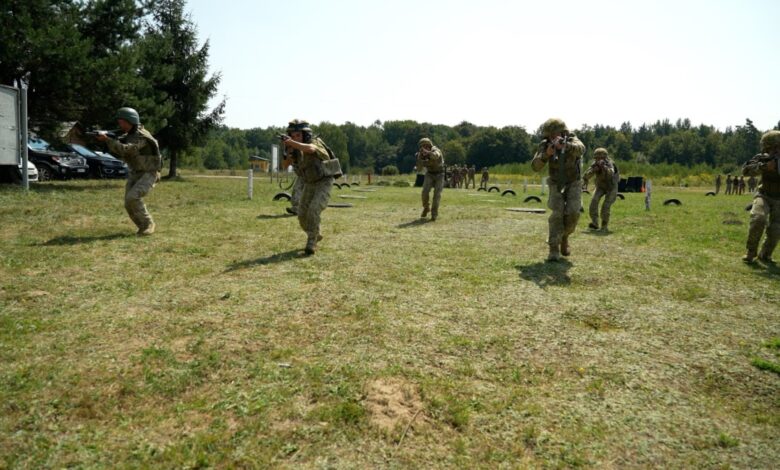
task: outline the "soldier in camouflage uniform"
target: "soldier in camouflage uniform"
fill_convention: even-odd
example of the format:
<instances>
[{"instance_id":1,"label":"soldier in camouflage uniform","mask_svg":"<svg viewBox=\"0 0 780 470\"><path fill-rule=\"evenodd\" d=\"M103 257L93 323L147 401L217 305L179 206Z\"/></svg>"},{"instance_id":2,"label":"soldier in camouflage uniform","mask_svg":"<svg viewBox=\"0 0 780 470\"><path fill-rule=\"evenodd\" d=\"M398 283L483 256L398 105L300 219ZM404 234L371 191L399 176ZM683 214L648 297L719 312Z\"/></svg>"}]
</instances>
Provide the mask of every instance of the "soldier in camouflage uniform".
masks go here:
<instances>
[{"instance_id":1,"label":"soldier in camouflage uniform","mask_svg":"<svg viewBox=\"0 0 780 470\"><path fill-rule=\"evenodd\" d=\"M715 183L715 194L719 194L721 187L722 181L722 177L720 174L716 176Z\"/></svg>"},{"instance_id":2,"label":"soldier in camouflage uniform","mask_svg":"<svg viewBox=\"0 0 780 470\"><path fill-rule=\"evenodd\" d=\"M157 140L141 124L138 112L134 108L124 107L118 110L116 116L117 122L124 134L117 139L110 138L107 134L101 133L97 135L96 139L107 144L109 152L127 163L130 170L126 184L125 193L125 207L128 214L138 229L138 235L151 235L155 230L156 226L142 199L146 196L160 179L160 171L162 167L162 160Z\"/></svg>"},{"instance_id":3,"label":"soldier in camouflage uniform","mask_svg":"<svg viewBox=\"0 0 780 470\"><path fill-rule=\"evenodd\" d=\"M548 220L549 230L548 238L549 250L548 261L559 261L561 256L571 255L568 240L575 229L579 218L582 186L581 175L581 158L585 150L584 144L575 136L569 133L564 122L558 119L549 119L542 126L543 139L532 161L532 168L538 172L549 162L549 172L548 183L550 192L548 202L551 214Z\"/></svg>"},{"instance_id":4,"label":"soldier in camouflage uniform","mask_svg":"<svg viewBox=\"0 0 780 470\"><path fill-rule=\"evenodd\" d=\"M307 242L304 250L307 255L313 255L317 249L317 243L323 239L320 231L321 213L327 206L335 175L330 175L323 172L323 162L330 160L334 157L326 145L320 138L314 137L312 131L307 122L297 119L290 122L287 129L287 133L282 142L286 148L292 155L298 179L302 180L303 187L297 209L299 224L307 235Z\"/></svg>"},{"instance_id":5,"label":"soldier in camouflage uniform","mask_svg":"<svg viewBox=\"0 0 780 470\"><path fill-rule=\"evenodd\" d=\"M780 131L773 130L764 134L761 139L761 147L762 153L755 156L744 165L742 171L745 176L761 176L757 192L754 197L753 204L750 215L749 231L746 245L747 251L743 258L745 262L751 263L757 256L759 260L772 264L772 255L780 237ZM758 251L759 241L766 228L766 237L760 251Z\"/></svg>"},{"instance_id":6,"label":"soldier in camouflage uniform","mask_svg":"<svg viewBox=\"0 0 780 470\"><path fill-rule=\"evenodd\" d=\"M437 220L440 200L444 182L444 161L442 152L434 146L429 138L421 138L418 144L419 150L416 154L417 164L418 168L424 166L426 170L422 193L422 200L423 210L420 218L425 218L430 211L432 221ZM429 205L429 194L432 187L434 191L433 204ZM459 172L456 168L453 172L453 180Z\"/></svg>"},{"instance_id":7,"label":"soldier in camouflage uniform","mask_svg":"<svg viewBox=\"0 0 780 470\"><path fill-rule=\"evenodd\" d=\"M731 194L732 188L732 179L730 174L728 174L726 180L726 187L725 194L727 195Z\"/></svg>"},{"instance_id":8,"label":"soldier in camouflage uniform","mask_svg":"<svg viewBox=\"0 0 780 470\"><path fill-rule=\"evenodd\" d=\"M298 162L294 156L293 148L289 147L284 147L284 158L282 162L282 168L286 171L291 164L296 175L291 192L291 206L285 209L287 213L293 215L297 215L299 202L302 194L304 185L303 180L298 174L299 171L297 167ZM288 127L287 131L289 134L290 130Z\"/></svg>"},{"instance_id":9,"label":"soldier in camouflage uniform","mask_svg":"<svg viewBox=\"0 0 780 470\"><path fill-rule=\"evenodd\" d=\"M489 172L487 167L483 167L482 172L481 180L480 184L480 188L484 188L486 191L489 179Z\"/></svg>"},{"instance_id":10,"label":"soldier in camouflage uniform","mask_svg":"<svg viewBox=\"0 0 780 470\"><path fill-rule=\"evenodd\" d=\"M467 190L470 184L473 190L474 189L476 188L475 177L476 169L474 165L473 165L468 168L468 178L466 186Z\"/></svg>"},{"instance_id":11,"label":"soldier in camouflage uniform","mask_svg":"<svg viewBox=\"0 0 780 470\"><path fill-rule=\"evenodd\" d=\"M595 190L590 205L589 210L591 221L588 227L595 230L599 230L599 201L604 196L604 201L601 207L601 230L607 233L610 216L610 208L617 198L619 174L614 163L609 157L607 150L603 148L599 148L594 151L594 161L585 173L583 178L586 187L590 178L595 176Z\"/></svg>"}]
</instances>

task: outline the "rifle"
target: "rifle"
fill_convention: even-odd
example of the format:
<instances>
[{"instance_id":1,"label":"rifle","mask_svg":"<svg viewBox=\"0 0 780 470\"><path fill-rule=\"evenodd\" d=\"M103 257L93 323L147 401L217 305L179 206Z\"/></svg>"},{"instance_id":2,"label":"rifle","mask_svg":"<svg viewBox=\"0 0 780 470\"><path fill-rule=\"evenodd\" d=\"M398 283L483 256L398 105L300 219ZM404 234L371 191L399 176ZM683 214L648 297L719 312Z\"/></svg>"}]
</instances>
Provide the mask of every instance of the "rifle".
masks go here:
<instances>
[{"instance_id":1,"label":"rifle","mask_svg":"<svg viewBox=\"0 0 780 470\"><path fill-rule=\"evenodd\" d=\"M93 130L85 132L85 135L94 137L100 134L104 134L110 138L115 139L119 137L123 132L119 129L115 130Z\"/></svg>"}]
</instances>

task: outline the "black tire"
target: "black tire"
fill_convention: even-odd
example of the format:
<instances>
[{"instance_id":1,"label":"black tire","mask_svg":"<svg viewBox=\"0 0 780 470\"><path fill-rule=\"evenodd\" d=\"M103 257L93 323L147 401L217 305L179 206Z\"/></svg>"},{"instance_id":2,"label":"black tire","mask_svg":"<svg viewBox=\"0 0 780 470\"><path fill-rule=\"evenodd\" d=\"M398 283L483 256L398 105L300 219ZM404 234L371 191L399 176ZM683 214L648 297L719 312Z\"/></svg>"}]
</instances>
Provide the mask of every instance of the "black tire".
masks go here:
<instances>
[{"instance_id":1,"label":"black tire","mask_svg":"<svg viewBox=\"0 0 780 470\"><path fill-rule=\"evenodd\" d=\"M623 194L619 193L618 192L616 196L618 200L619 199L624 200L625 198L625 196Z\"/></svg>"},{"instance_id":2,"label":"black tire","mask_svg":"<svg viewBox=\"0 0 780 470\"><path fill-rule=\"evenodd\" d=\"M511 190L512 189L507 189L500 194L503 196L505 196L509 194L509 195L516 196L516 195L515 191Z\"/></svg>"},{"instance_id":3,"label":"black tire","mask_svg":"<svg viewBox=\"0 0 780 470\"><path fill-rule=\"evenodd\" d=\"M49 181L53 179L53 173L51 169L46 165L42 165L38 168L39 180L40 181Z\"/></svg>"},{"instance_id":4,"label":"black tire","mask_svg":"<svg viewBox=\"0 0 780 470\"><path fill-rule=\"evenodd\" d=\"M359 182L356 182L352 183L352 185L359 186L360 184Z\"/></svg>"},{"instance_id":5,"label":"black tire","mask_svg":"<svg viewBox=\"0 0 780 470\"><path fill-rule=\"evenodd\" d=\"M536 196L528 196L522 201L526 203L531 201L541 203L541 198L540 198Z\"/></svg>"},{"instance_id":6,"label":"black tire","mask_svg":"<svg viewBox=\"0 0 780 470\"><path fill-rule=\"evenodd\" d=\"M344 187L349 188L351 187L349 183L342 183L341 186L342 190Z\"/></svg>"},{"instance_id":7,"label":"black tire","mask_svg":"<svg viewBox=\"0 0 780 470\"><path fill-rule=\"evenodd\" d=\"M714 196L716 195L715 192L711 191L708 192L704 195L707 196Z\"/></svg>"},{"instance_id":8,"label":"black tire","mask_svg":"<svg viewBox=\"0 0 780 470\"><path fill-rule=\"evenodd\" d=\"M590 195L590 192L587 190L583 190L582 193Z\"/></svg>"},{"instance_id":9,"label":"black tire","mask_svg":"<svg viewBox=\"0 0 780 470\"><path fill-rule=\"evenodd\" d=\"M285 200L290 201L292 196L288 193L284 192L279 192L281 193L277 193L273 198L273 201Z\"/></svg>"},{"instance_id":10,"label":"black tire","mask_svg":"<svg viewBox=\"0 0 780 470\"><path fill-rule=\"evenodd\" d=\"M482 187L481 187L476 190L478 191L487 191L486 188Z\"/></svg>"},{"instance_id":11,"label":"black tire","mask_svg":"<svg viewBox=\"0 0 780 470\"><path fill-rule=\"evenodd\" d=\"M500 191L499 187L495 186L491 186L488 190L488 192L493 192L495 190L496 192L500 192Z\"/></svg>"},{"instance_id":12,"label":"black tire","mask_svg":"<svg viewBox=\"0 0 780 470\"><path fill-rule=\"evenodd\" d=\"M754 203L752 203L748 204L745 208L745 211L749 211L748 212L752 210L753 204Z\"/></svg>"},{"instance_id":13,"label":"black tire","mask_svg":"<svg viewBox=\"0 0 780 470\"><path fill-rule=\"evenodd\" d=\"M334 183L334 186L339 189L342 189L342 185L338 183Z\"/></svg>"},{"instance_id":14,"label":"black tire","mask_svg":"<svg viewBox=\"0 0 780 470\"><path fill-rule=\"evenodd\" d=\"M353 204L349 203L330 203L326 206L332 208L349 208L353 207Z\"/></svg>"},{"instance_id":15,"label":"black tire","mask_svg":"<svg viewBox=\"0 0 780 470\"><path fill-rule=\"evenodd\" d=\"M681 201L677 199L668 199L663 202L664 207L665 206L672 205L678 206L682 205Z\"/></svg>"}]
</instances>

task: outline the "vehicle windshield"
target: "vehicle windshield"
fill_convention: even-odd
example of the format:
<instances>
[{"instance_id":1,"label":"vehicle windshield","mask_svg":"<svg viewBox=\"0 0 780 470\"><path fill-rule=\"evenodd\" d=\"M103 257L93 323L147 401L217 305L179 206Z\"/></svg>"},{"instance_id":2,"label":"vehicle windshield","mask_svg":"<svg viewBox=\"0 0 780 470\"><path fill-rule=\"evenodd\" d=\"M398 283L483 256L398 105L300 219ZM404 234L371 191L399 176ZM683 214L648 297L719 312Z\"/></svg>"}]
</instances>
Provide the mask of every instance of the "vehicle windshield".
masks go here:
<instances>
[{"instance_id":1,"label":"vehicle windshield","mask_svg":"<svg viewBox=\"0 0 780 470\"><path fill-rule=\"evenodd\" d=\"M28 147L34 150L38 151L42 151L53 150L48 142L39 137L34 137L30 136L28 139Z\"/></svg>"},{"instance_id":2,"label":"vehicle windshield","mask_svg":"<svg viewBox=\"0 0 780 470\"><path fill-rule=\"evenodd\" d=\"M83 146L78 144L71 144L71 146L75 152L82 156L89 157L97 157L98 155L94 152Z\"/></svg>"}]
</instances>

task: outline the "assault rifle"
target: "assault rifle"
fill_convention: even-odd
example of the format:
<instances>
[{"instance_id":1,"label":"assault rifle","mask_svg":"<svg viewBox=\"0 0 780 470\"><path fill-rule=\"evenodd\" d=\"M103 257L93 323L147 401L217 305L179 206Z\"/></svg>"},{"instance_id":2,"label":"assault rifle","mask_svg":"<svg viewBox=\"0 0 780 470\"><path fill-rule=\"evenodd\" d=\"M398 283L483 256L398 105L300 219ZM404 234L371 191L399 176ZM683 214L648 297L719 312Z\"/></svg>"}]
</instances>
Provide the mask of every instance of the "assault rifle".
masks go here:
<instances>
[{"instance_id":1,"label":"assault rifle","mask_svg":"<svg viewBox=\"0 0 780 470\"><path fill-rule=\"evenodd\" d=\"M115 130L94 130L85 132L85 135L93 137L104 133L107 137L114 139L118 138L123 132L119 129Z\"/></svg>"}]
</instances>

